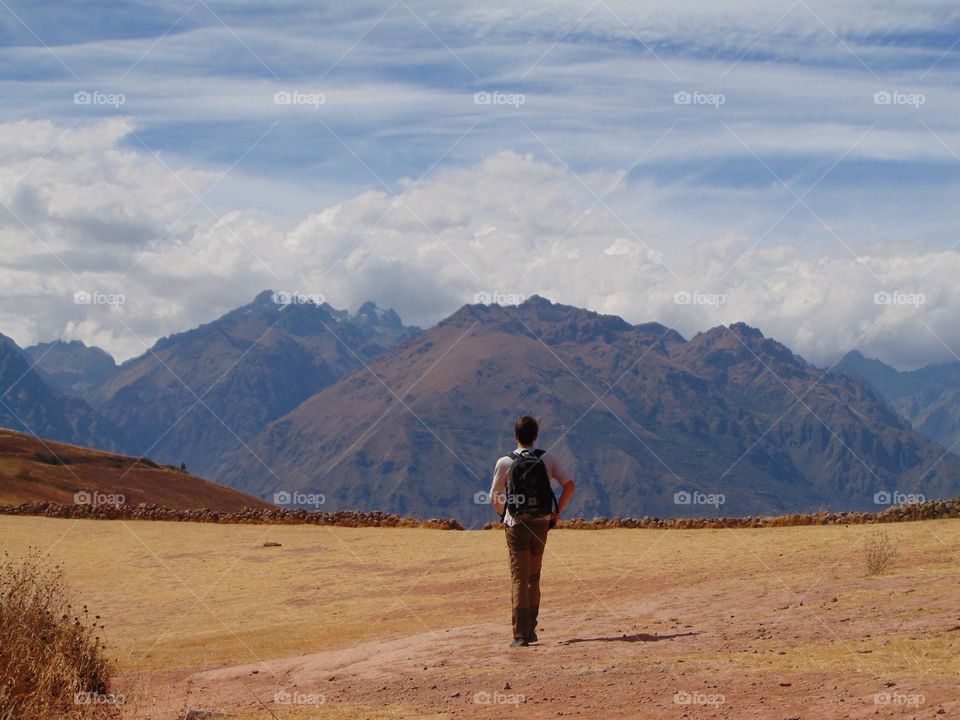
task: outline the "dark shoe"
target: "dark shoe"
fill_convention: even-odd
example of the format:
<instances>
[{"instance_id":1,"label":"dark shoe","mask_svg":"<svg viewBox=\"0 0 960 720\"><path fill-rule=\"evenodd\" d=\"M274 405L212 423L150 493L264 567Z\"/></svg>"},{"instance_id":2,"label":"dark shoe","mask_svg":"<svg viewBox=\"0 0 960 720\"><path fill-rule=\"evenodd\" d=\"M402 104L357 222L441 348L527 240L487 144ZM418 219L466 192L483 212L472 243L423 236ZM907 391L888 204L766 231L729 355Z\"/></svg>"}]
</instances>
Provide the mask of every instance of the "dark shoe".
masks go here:
<instances>
[{"instance_id":1,"label":"dark shoe","mask_svg":"<svg viewBox=\"0 0 960 720\"><path fill-rule=\"evenodd\" d=\"M528 636L527 640L530 644L538 642L538 637L535 631L534 631Z\"/></svg>"},{"instance_id":2,"label":"dark shoe","mask_svg":"<svg viewBox=\"0 0 960 720\"><path fill-rule=\"evenodd\" d=\"M515 638L510 645L510 648L523 647L527 647L529 643L528 644L528 640L521 638Z\"/></svg>"}]
</instances>

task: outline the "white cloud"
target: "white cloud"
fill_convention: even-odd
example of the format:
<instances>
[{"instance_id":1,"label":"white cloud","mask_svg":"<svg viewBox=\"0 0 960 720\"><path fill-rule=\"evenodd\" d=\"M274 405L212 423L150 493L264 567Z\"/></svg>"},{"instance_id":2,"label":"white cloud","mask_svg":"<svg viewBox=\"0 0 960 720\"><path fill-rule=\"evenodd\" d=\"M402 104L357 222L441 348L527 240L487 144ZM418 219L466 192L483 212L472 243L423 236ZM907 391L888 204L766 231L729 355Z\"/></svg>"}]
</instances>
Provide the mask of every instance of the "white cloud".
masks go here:
<instances>
[{"instance_id":1,"label":"white cloud","mask_svg":"<svg viewBox=\"0 0 960 720\"><path fill-rule=\"evenodd\" d=\"M960 259L957 251L917 244L905 223L901 240L880 245L852 239L848 250L803 210L798 211L819 234L819 243L763 242L752 248L759 231L746 231L711 214L689 224L670 204L679 189L649 181L626 181L616 172L588 173L579 178L563 166L510 152L495 153L479 163L443 168L395 196L371 190L323 208L285 229L242 207L216 218L200 207L176 221L218 176L177 166L175 176L149 154L117 149L124 137L123 125L115 122L69 132L50 150L65 129L46 123L7 124L0 133L0 192L9 191L6 198L33 198L29 223L45 245L0 208L0 329L23 344L62 336L104 346L122 358L144 351L143 342L208 321L268 288L322 293L336 306L355 308L368 299L396 308L406 321L429 325L482 292L546 296L557 301L618 314L634 322L661 321L688 335L715 325L742 320L757 326L814 362L829 363L852 346L905 367L952 357L944 344L960 351L959 300L954 290ZM759 226L774 221L791 197L773 186L765 194L754 188ZM74 305L72 295L78 290L123 294L123 306ZM675 302L678 291L724 299L722 303ZM890 303L876 302L876 293L898 293ZM594 196L609 191L602 204Z\"/></svg>"},{"instance_id":2,"label":"white cloud","mask_svg":"<svg viewBox=\"0 0 960 720\"><path fill-rule=\"evenodd\" d=\"M30 229L31 244L38 250L99 250L109 248L117 253L148 243L148 234L157 225L173 223L186 208L184 203L214 178L214 174L185 168L174 178L162 162L118 147L118 142L130 133L126 120L118 119L93 126L73 129L56 126L48 122L21 122L4 125L0 147L0 197L6 206L0 227ZM5 251L15 249L4 244Z\"/></svg>"}]
</instances>

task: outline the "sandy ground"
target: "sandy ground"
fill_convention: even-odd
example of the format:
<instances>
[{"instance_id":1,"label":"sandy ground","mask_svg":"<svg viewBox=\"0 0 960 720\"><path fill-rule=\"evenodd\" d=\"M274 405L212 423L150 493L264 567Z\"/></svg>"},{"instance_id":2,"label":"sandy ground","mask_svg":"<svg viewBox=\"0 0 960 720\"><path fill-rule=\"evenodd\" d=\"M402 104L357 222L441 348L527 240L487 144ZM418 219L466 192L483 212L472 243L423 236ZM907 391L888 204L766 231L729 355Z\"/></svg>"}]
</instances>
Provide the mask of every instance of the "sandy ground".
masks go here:
<instances>
[{"instance_id":1,"label":"sandy ground","mask_svg":"<svg viewBox=\"0 0 960 720\"><path fill-rule=\"evenodd\" d=\"M874 526L683 531L625 530L551 532L545 564L539 645L510 651L507 556L501 533L273 526L222 526L170 523L0 518L0 546L16 555L34 546L62 564L78 599L102 616L120 672L115 690L126 695L125 718L176 718L187 710L221 712L240 718L554 717L655 718L960 718L960 520ZM900 554L882 577L864 575L863 538L880 531L889 533Z\"/></svg>"}]
</instances>

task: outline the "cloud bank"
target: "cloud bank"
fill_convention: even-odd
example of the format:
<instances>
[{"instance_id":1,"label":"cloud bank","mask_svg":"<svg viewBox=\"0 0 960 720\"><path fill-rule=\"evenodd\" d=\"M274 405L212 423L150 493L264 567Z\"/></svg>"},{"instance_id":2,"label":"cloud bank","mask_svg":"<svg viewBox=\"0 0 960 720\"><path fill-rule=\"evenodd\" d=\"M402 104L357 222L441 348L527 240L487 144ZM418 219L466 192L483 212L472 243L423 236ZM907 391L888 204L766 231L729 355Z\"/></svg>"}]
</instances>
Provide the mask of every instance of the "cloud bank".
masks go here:
<instances>
[{"instance_id":1,"label":"cloud bank","mask_svg":"<svg viewBox=\"0 0 960 720\"><path fill-rule=\"evenodd\" d=\"M496 152L476 162L440 168L421 179L400 180L398 190L367 189L284 224L243 206L217 214L204 201L223 176L128 148L132 121L118 119L83 128L27 121L0 126L0 329L23 345L60 336L102 346L123 359L140 353L158 337L194 326L248 301L262 288L322 294L335 306L354 308L369 299L398 310L405 321L428 325L477 297L510 300L537 293L556 301L621 315L632 322L660 321L687 335L720 324L745 320L817 364L828 365L853 347L904 368L952 358L960 348L960 300L955 291L960 255L955 249L927 246L910 236L870 243L851 236L841 220L833 227L799 201L791 212L820 239L810 242L757 240L759 233L740 222L709 226L720 218L705 201L704 222L685 222L678 199L690 189L648 178L632 180L626 170L577 173L567 165L509 151ZM773 183L765 191L743 188L742 199L757 201L756 226L773 224L798 197ZM75 302L77 292L89 294L90 303Z\"/></svg>"}]
</instances>

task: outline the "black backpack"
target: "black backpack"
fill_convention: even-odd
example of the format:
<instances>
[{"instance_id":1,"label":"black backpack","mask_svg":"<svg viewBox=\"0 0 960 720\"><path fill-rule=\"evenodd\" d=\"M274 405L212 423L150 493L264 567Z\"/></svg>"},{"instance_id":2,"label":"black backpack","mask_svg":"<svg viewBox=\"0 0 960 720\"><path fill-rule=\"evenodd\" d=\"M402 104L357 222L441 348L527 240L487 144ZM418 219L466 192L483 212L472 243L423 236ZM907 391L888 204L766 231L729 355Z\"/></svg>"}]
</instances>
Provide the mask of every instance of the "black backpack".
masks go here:
<instances>
[{"instance_id":1,"label":"black backpack","mask_svg":"<svg viewBox=\"0 0 960 720\"><path fill-rule=\"evenodd\" d=\"M508 474L506 506L512 517L541 517L549 515L557 504L551 485L547 469L542 457L545 451L540 449L509 452L509 456L513 461Z\"/></svg>"}]
</instances>

